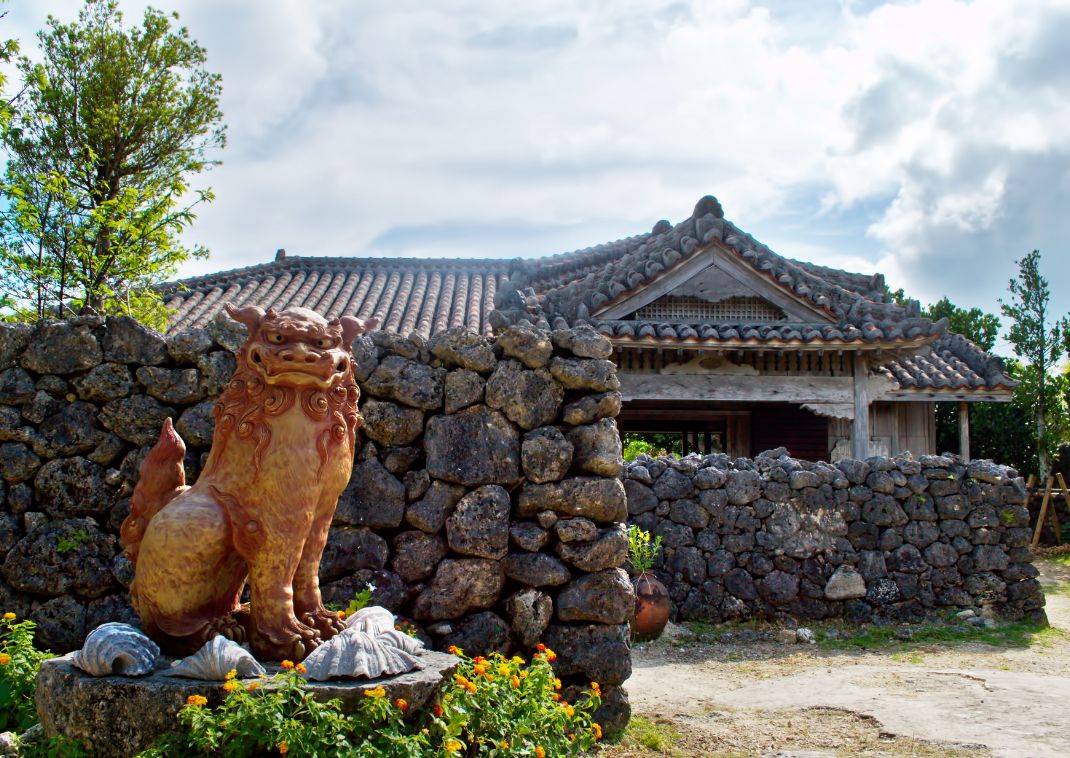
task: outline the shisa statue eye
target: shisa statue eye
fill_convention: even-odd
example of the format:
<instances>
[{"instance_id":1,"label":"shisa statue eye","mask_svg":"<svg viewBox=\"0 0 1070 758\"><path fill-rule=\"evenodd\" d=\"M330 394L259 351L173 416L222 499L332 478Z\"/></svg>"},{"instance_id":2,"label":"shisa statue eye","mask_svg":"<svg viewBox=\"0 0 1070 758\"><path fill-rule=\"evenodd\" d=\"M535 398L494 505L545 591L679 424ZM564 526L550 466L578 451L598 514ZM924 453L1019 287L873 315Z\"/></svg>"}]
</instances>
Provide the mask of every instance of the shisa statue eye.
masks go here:
<instances>
[{"instance_id":1,"label":"shisa statue eye","mask_svg":"<svg viewBox=\"0 0 1070 758\"><path fill-rule=\"evenodd\" d=\"M328 348L332 346L332 340L325 338L321 338L316 341L316 346L320 348Z\"/></svg>"},{"instance_id":2,"label":"shisa statue eye","mask_svg":"<svg viewBox=\"0 0 1070 758\"><path fill-rule=\"evenodd\" d=\"M268 340L273 343L278 344L283 343L285 338L281 334L277 333L269 333L268 336Z\"/></svg>"}]
</instances>

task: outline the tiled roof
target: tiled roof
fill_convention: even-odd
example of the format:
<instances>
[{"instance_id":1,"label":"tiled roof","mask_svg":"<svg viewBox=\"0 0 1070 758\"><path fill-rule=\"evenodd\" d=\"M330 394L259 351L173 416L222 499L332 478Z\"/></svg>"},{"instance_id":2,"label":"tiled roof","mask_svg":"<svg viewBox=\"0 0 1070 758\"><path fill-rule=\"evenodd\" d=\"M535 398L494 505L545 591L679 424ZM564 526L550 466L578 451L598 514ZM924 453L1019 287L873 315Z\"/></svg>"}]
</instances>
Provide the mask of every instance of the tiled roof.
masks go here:
<instances>
[{"instance_id":1,"label":"tiled roof","mask_svg":"<svg viewBox=\"0 0 1070 758\"><path fill-rule=\"evenodd\" d=\"M307 307L330 317L347 314L363 317L378 316L382 330L406 334L416 331L425 337L453 326L465 325L483 333L490 334L489 316L497 290L506 280L510 261L500 260L292 257L279 256L274 262L213 274L164 285L164 301L173 312L168 324L168 333L205 325L221 311L224 302L259 305L265 308Z\"/></svg>"},{"instance_id":2,"label":"tiled roof","mask_svg":"<svg viewBox=\"0 0 1070 758\"><path fill-rule=\"evenodd\" d=\"M1012 388L1018 384L1004 373L1003 361L978 347L961 335L949 333L939 339L927 350L891 361L877 371L891 377L904 389L913 390L965 389L984 390Z\"/></svg>"},{"instance_id":3,"label":"tiled roof","mask_svg":"<svg viewBox=\"0 0 1070 758\"><path fill-rule=\"evenodd\" d=\"M690 217L676 224L660 220L650 232L571 252L534 259L447 259L287 257L281 253L273 262L190 279L162 286L166 304L174 310L168 332L206 325L229 302L277 308L304 306L330 316L348 314L379 317L382 330L427 337L452 326L465 325L486 334L509 323L528 322L547 329L589 325L620 343L691 346L885 346L921 352L892 360L879 370L905 389L1005 391L1015 383L1004 374L1000 361L961 337L946 333L946 319L935 322L921 316L916 301L900 307L888 297L882 276L853 273L782 257L726 220L718 200L707 195L698 202ZM808 323L720 324L598 319L597 313L654 283L711 246L736 257L783 291L827 315L829 320Z\"/></svg>"}]
</instances>

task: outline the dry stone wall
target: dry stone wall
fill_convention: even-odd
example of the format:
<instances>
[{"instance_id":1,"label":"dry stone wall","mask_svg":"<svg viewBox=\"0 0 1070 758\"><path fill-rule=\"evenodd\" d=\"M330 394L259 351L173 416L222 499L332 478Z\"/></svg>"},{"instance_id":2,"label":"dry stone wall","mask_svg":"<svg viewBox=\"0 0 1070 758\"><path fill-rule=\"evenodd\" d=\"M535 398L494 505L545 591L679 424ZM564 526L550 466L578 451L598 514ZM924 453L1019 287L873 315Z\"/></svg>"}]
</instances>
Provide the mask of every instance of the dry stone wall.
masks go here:
<instances>
[{"instance_id":1,"label":"dry stone wall","mask_svg":"<svg viewBox=\"0 0 1070 758\"><path fill-rule=\"evenodd\" d=\"M804 619L843 617L853 622L917 620L937 608L971 609L1016 618L1042 613L1044 599L1032 561L1025 486L1015 470L981 460L965 464L956 456L874 457L865 461L843 460L834 465L793 460L782 447L750 459L731 460L723 455L652 459L644 455L627 466L625 483L631 522L663 537L664 550L655 571L668 587L678 619L714 621L754 617Z\"/></svg>"},{"instance_id":2,"label":"dry stone wall","mask_svg":"<svg viewBox=\"0 0 1070 758\"><path fill-rule=\"evenodd\" d=\"M455 643L473 655L493 650L527 653L540 641L558 652L557 669L569 692L593 680L604 684L605 702L599 718L610 728L625 724L629 707L621 685L631 672L627 622L635 601L625 565L627 504L616 416L622 404L608 341L592 331L542 332L518 325L492 341L465 330L450 330L429 342L380 332L354 342L365 422L350 484L340 499L320 572L325 601L345 604L364 586L374 585L374 601L414 621L439 650ZM230 377L245 330L223 316L209 326L165 338L127 318L87 318L31 325L0 325L0 607L37 620L40 642L58 653L79 648L87 632L105 620L137 621L126 597L133 568L120 551L117 537L141 463L169 415L189 447L185 463L189 482L196 479L211 443L214 401Z\"/></svg>"}]
</instances>

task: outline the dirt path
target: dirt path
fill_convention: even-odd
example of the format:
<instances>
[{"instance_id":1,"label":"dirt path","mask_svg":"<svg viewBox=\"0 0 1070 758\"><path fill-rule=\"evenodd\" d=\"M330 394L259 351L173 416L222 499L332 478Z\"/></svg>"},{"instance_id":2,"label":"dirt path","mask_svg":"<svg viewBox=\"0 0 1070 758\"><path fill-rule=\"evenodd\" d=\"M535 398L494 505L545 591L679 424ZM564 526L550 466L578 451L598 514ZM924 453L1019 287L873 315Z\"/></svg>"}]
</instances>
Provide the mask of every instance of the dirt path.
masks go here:
<instances>
[{"instance_id":1,"label":"dirt path","mask_svg":"<svg viewBox=\"0 0 1070 758\"><path fill-rule=\"evenodd\" d=\"M661 754L683 756L774 756L815 758L826 756L996 756L1037 758L1070 755L1070 584L1070 566L1047 561L1041 563L1052 630L1005 647L974 643L957 645L905 643L871 652L859 650L821 650L815 646L740 639L763 636L747 629L722 638L687 635L686 631L635 652L633 676L627 684L637 718L628 741L606 752L615 757Z\"/></svg>"}]
</instances>

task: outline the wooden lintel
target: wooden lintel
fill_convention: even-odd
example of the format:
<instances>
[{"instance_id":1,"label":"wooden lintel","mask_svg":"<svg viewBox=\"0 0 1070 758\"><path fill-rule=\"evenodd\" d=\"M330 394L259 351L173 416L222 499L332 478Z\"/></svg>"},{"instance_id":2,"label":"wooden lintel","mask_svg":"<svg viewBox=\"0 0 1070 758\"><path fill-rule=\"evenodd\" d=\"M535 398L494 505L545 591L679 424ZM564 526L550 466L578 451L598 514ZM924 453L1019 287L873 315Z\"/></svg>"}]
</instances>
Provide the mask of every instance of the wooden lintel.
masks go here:
<instances>
[{"instance_id":1,"label":"wooden lintel","mask_svg":"<svg viewBox=\"0 0 1070 758\"><path fill-rule=\"evenodd\" d=\"M811 376L684 374L634 374L622 371L619 375L624 400L692 400L809 403L852 403L852 377Z\"/></svg>"}]
</instances>

